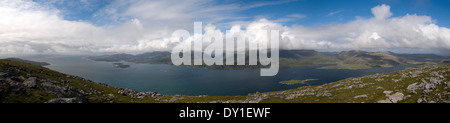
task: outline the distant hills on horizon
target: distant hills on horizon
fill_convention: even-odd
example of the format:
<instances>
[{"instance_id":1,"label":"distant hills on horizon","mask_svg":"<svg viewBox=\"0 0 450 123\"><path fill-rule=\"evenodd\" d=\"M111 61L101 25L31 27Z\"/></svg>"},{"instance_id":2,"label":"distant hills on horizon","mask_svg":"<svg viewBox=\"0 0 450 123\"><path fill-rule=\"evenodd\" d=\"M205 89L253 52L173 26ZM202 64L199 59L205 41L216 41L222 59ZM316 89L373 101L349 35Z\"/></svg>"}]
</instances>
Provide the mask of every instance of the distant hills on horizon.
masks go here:
<instances>
[{"instance_id":1,"label":"distant hills on horizon","mask_svg":"<svg viewBox=\"0 0 450 123\"><path fill-rule=\"evenodd\" d=\"M391 52L370 52L359 50L354 50L338 52L319 52L315 50L279 50L280 60L280 68L286 68L302 66L315 66L323 64L336 65L323 67L325 69L361 69L377 67L390 67L411 64L417 64L427 62L438 62L447 58L446 57L434 54L402 54ZM93 56L89 57L90 60L110 62L120 62L122 61L138 63L163 64L167 64L172 65L171 56L171 52L158 51L153 52L149 52L135 55L123 53L110 55ZM248 65L248 53L246 53L246 65L237 65L231 66L219 65L208 66L204 65L200 66L191 66L194 67L205 67L209 69L248 69L266 67L261 65L253 66Z\"/></svg>"}]
</instances>

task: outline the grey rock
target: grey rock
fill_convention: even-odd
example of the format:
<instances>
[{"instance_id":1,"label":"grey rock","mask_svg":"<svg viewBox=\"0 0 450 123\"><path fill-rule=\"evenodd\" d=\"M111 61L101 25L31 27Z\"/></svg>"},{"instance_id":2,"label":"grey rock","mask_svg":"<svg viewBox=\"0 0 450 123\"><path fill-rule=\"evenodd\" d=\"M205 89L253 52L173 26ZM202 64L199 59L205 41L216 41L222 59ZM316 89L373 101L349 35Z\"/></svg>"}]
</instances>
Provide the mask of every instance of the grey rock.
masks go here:
<instances>
[{"instance_id":1,"label":"grey rock","mask_svg":"<svg viewBox=\"0 0 450 123\"><path fill-rule=\"evenodd\" d=\"M311 92L309 93L305 93L305 95L310 96L310 95L314 95L316 94Z\"/></svg>"},{"instance_id":2,"label":"grey rock","mask_svg":"<svg viewBox=\"0 0 450 123\"><path fill-rule=\"evenodd\" d=\"M31 77L27 79L22 83L27 87L31 88L35 88L37 85L37 80L36 82L37 78L35 77Z\"/></svg>"},{"instance_id":3,"label":"grey rock","mask_svg":"<svg viewBox=\"0 0 450 123\"><path fill-rule=\"evenodd\" d=\"M110 98L115 98L117 97L113 94L107 94L106 96Z\"/></svg>"},{"instance_id":4,"label":"grey rock","mask_svg":"<svg viewBox=\"0 0 450 123\"><path fill-rule=\"evenodd\" d=\"M178 103L179 102L177 98L174 97L170 99L169 102L172 103Z\"/></svg>"},{"instance_id":5,"label":"grey rock","mask_svg":"<svg viewBox=\"0 0 450 123\"><path fill-rule=\"evenodd\" d=\"M75 98L54 98L56 99L52 99L44 103L83 103L85 102L81 99Z\"/></svg>"},{"instance_id":6,"label":"grey rock","mask_svg":"<svg viewBox=\"0 0 450 123\"><path fill-rule=\"evenodd\" d=\"M383 91L384 94L388 95L393 92L391 91Z\"/></svg>"},{"instance_id":7,"label":"grey rock","mask_svg":"<svg viewBox=\"0 0 450 123\"><path fill-rule=\"evenodd\" d=\"M139 98L150 97L155 98L160 97L163 95L153 92L140 92L135 90L129 89L120 89L118 92L119 94L127 96L131 96L133 98Z\"/></svg>"},{"instance_id":8,"label":"grey rock","mask_svg":"<svg viewBox=\"0 0 450 123\"><path fill-rule=\"evenodd\" d=\"M398 92L394 94L389 96L389 98L388 96L389 100L393 102L394 103L398 103L396 102L400 101L404 99L404 94L400 92Z\"/></svg>"},{"instance_id":9,"label":"grey rock","mask_svg":"<svg viewBox=\"0 0 450 123\"><path fill-rule=\"evenodd\" d=\"M218 100L216 101L212 101L208 103L224 103L222 101Z\"/></svg>"},{"instance_id":10,"label":"grey rock","mask_svg":"<svg viewBox=\"0 0 450 123\"><path fill-rule=\"evenodd\" d=\"M69 87L65 87L67 88L64 88L66 92L69 97L74 97L79 99L83 101L87 101L87 99L86 99L84 94L82 92L75 88Z\"/></svg>"},{"instance_id":11,"label":"grey rock","mask_svg":"<svg viewBox=\"0 0 450 123\"><path fill-rule=\"evenodd\" d=\"M351 86L347 86L342 89L353 89L351 88L356 87L356 85L349 85Z\"/></svg>"},{"instance_id":12,"label":"grey rock","mask_svg":"<svg viewBox=\"0 0 450 123\"><path fill-rule=\"evenodd\" d=\"M441 84L441 80L439 80L435 78L431 78L430 81L430 83L435 84Z\"/></svg>"},{"instance_id":13,"label":"grey rock","mask_svg":"<svg viewBox=\"0 0 450 123\"><path fill-rule=\"evenodd\" d=\"M10 88L11 92L18 93L23 93L27 90L26 89L22 83L16 82L12 80L9 80L10 86Z\"/></svg>"},{"instance_id":14,"label":"grey rock","mask_svg":"<svg viewBox=\"0 0 450 123\"><path fill-rule=\"evenodd\" d=\"M0 77L3 77L7 75L7 73L3 71L0 71Z\"/></svg>"},{"instance_id":15,"label":"grey rock","mask_svg":"<svg viewBox=\"0 0 450 123\"><path fill-rule=\"evenodd\" d=\"M382 78L379 78L375 79L375 81L380 82L380 81L384 81L384 79Z\"/></svg>"},{"instance_id":16,"label":"grey rock","mask_svg":"<svg viewBox=\"0 0 450 123\"><path fill-rule=\"evenodd\" d=\"M7 78L7 82L11 82L9 83L13 82L17 82L22 81L17 77L15 76L11 76Z\"/></svg>"},{"instance_id":17,"label":"grey rock","mask_svg":"<svg viewBox=\"0 0 450 123\"><path fill-rule=\"evenodd\" d=\"M425 83L425 84L424 88L425 86L425 90L431 90L436 88L435 84L429 83Z\"/></svg>"},{"instance_id":18,"label":"grey rock","mask_svg":"<svg viewBox=\"0 0 450 123\"><path fill-rule=\"evenodd\" d=\"M68 97L65 92L65 89L64 88L49 82L42 82L44 83L40 84L40 88L47 92L52 93L56 95L60 98L68 98Z\"/></svg>"},{"instance_id":19,"label":"grey rock","mask_svg":"<svg viewBox=\"0 0 450 123\"><path fill-rule=\"evenodd\" d=\"M426 102L426 99L422 98L420 98L417 100L417 104L418 103Z\"/></svg>"},{"instance_id":20,"label":"grey rock","mask_svg":"<svg viewBox=\"0 0 450 123\"><path fill-rule=\"evenodd\" d=\"M393 103L388 99L384 99L386 100L379 100L378 103Z\"/></svg>"},{"instance_id":21,"label":"grey rock","mask_svg":"<svg viewBox=\"0 0 450 123\"><path fill-rule=\"evenodd\" d=\"M18 79L23 80L25 80L25 77L21 76L19 76Z\"/></svg>"},{"instance_id":22,"label":"grey rock","mask_svg":"<svg viewBox=\"0 0 450 123\"><path fill-rule=\"evenodd\" d=\"M47 78L47 82L53 83L54 84L58 84L59 82L54 80L48 79Z\"/></svg>"},{"instance_id":23,"label":"grey rock","mask_svg":"<svg viewBox=\"0 0 450 123\"><path fill-rule=\"evenodd\" d=\"M367 98L367 95L365 94L363 95L358 95L353 98Z\"/></svg>"},{"instance_id":24,"label":"grey rock","mask_svg":"<svg viewBox=\"0 0 450 123\"><path fill-rule=\"evenodd\" d=\"M316 95L317 97L322 96L330 97L333 96L330 92L329 94L329 91L325 91L321 92L318 92Z\"/></svg>"},{"instance_id":25,"label":"grey rock","mask_svg":"<svg viewBox=\"0 0 450 123\"><path fill-rule=\"evenodd\" d=\"M417 92L415 90L419 88L420 88L417 84L417 82L409 85L408 84L407 90L412 93L417 94Z\"/></svg>"}]
</instances>

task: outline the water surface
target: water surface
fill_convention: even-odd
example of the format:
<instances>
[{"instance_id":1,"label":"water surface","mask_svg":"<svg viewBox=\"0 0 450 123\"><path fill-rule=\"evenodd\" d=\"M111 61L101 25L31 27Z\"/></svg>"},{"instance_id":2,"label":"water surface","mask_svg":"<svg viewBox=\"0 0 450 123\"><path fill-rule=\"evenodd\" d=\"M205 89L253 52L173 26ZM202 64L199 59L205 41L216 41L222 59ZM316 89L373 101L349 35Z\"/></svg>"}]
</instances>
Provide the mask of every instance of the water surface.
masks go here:
<instances>
[{"instance_id":1,"label":"water surface","mask_svg":"<svg viewBox=\"0 0 450 123\"><path fill-rule=\"evenodd\" d=\"M95 82L104 83L117 87L134 89L140 91L149 91L172 95L189 95L193 96L200 95L223 96L228 95L247 95L248 93L277 91L297 88L305 85L300 84L296 85L287 85L278 83L281 81L292 80L319 79L317 80L308 82L309 85L318 85L333 82L352 77L356 77L379 73L387 73L402 70L411 65L405 66L400 66L388 68L376 68L356 70L338 69L316 69L323 66L301 67L297 67L285 69L281 69L277 75L272 77L260 77L260 69L244 70L210 70L202 68L192 68L185 66L174 66L162 64L140 64L125 62L121 62L132 66L128 68L114 68L112 62L101 62L89 60L86 56L33 56L25 58L31 60L47 62L51 64L48 68L64 73L75 75L91 80Z\"/></svg>"}]
</instances>

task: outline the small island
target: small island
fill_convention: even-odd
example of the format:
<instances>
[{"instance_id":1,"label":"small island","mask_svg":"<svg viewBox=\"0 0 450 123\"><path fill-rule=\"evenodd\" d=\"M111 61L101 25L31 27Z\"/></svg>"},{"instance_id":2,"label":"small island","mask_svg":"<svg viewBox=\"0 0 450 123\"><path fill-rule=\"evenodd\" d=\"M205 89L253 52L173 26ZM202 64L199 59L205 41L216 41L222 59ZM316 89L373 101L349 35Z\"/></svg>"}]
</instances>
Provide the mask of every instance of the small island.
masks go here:
<instances>
[{"instance_id":1,"label":"small island","mask_svg":"<svg viewBox=\"0 0 450 123\"><path fill-rule=\"evenodd\" d=\"M121 63L113 63L113 67L116 68L127 68L131 66L129 65L128 65Z\"/></svg>"},{"instance_id":2,"label":"small island","mask_svg":"<svg viewBox=\"0 0 450 123\"><path fill-rule=\"evenodd\" d=\"M307 79L305 80L292 80L282 81L279 83L289 85L302 84L306 84L306 82L311 81L315 81L319 79Z\"/></svg>"}]
</instances>

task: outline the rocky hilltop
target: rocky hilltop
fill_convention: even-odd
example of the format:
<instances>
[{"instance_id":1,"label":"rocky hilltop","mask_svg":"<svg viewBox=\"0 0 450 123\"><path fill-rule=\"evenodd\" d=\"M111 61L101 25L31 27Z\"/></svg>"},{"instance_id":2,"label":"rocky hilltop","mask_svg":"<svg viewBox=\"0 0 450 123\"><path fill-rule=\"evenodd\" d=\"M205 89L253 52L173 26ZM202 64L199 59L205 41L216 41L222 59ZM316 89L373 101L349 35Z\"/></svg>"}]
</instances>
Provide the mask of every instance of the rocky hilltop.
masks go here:
<instances>
[{"instance_id":1,"label":"rocky hilltop","mask_svg":"<svg viewBox=\"0 0 450 123\"><path fill-rule=\"evenodd\" d=\"M250 94L245 96L209 96L205 95L197 96L169 95L164 95L153 92L141 92L134 90L114 87L104 84L99 84L83 78L58 72L39 66L17 61L5 60L0 60L0 103L450 103L450 64L446 59L440 63L431 63L419 66L409 68L405 70L386 74L379 74L347 79L323 85L302 87L295 89L282 91Z\"/></svg>"},{"instance_id":2,"label":"rocky hilltop","mask_svg":"<svg viewBox=\"0 0 450 123\"><path fill-rule=\"evenodd\" d=\"M18 61L4 60L0 60L0 103L102 103L123 102L140 102L140 99L149 98L144 101L147 102L151 102L155 99L164 95L153 92L139 92L134 90L112 87L105 84L99 84L83 78L65 74L50 70L46 68Z\"/></svg>"}]
</instances>

